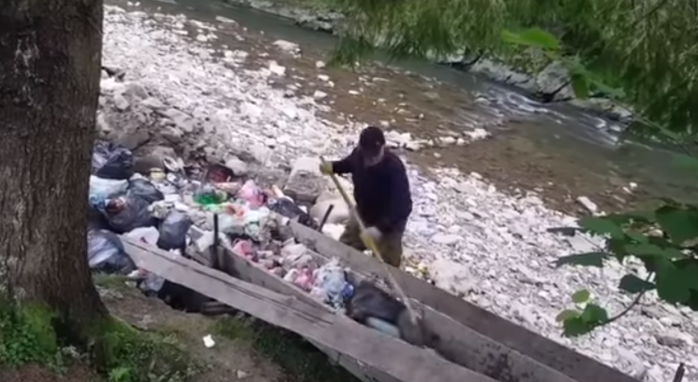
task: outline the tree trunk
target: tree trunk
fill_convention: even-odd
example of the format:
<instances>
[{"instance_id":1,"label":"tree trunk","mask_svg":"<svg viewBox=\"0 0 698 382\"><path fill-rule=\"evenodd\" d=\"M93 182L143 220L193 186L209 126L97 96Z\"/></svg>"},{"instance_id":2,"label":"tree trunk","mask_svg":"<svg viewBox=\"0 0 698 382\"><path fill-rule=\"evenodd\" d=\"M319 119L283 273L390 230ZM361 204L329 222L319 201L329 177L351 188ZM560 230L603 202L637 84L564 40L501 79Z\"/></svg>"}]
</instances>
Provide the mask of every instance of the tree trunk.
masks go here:
<instances>
[{"instance_id":1,"label":"tree trunk","mask_svg":"<svg viewBox=\"0 0 698 382\"><path fill-rule=\"evenodd\" d=\"M92 146L95 138L95 118L98 102L101 58L102 0L53 0L47 1L3 0L0 5L0 257L4 259L7 276L0 278L12 283L12 291L24 299L45 304L63 317L71 330L82 332L84 327L107 312L93 284L86 256L87 198Z\"/></svg>"}]
</instances>

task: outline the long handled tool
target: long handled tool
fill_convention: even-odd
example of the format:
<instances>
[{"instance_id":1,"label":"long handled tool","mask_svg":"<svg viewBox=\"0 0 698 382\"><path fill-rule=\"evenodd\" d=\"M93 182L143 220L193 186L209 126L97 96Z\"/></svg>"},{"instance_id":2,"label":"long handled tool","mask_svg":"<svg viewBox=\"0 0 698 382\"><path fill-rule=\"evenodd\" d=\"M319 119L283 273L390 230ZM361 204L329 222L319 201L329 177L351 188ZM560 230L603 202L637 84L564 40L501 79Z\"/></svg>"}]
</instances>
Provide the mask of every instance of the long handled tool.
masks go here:
<instances>
[{"instance_id":1,"label":"long handled tool","mask_svg":"<svg viewBox=\"0 0 698 382\"><path fill-rule=\"evenodd\" d=\"M391 289L395 290L405 305L408 311L411 323L417 326L417 316L414 309L412 307L409 299L394 278L387 264L384 262L382 257L374 240L370 237L362 237L362 239L367 248L373 252L383 266L384 272L387 276ZM329 175L343 199L348 206L350 211L358 224L362 233L365 232L366 228L354 205L346 192L340 183L335 174L331 173ZM323 157L319 157L323 163L327 163Z\"/></svg>"}]
</instances>

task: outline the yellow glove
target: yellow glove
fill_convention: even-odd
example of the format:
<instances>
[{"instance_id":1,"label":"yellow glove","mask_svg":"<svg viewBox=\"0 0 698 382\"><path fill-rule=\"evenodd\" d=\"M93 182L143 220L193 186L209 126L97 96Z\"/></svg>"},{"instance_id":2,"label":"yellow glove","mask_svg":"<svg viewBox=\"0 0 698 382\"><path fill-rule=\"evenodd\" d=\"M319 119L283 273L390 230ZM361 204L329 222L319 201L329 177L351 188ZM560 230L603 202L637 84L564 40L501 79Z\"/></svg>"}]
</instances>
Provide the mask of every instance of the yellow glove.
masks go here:
<instances>
[{"instance_id":1,"label":"yellow glove","mask_svg":"<svg viewBox=\"0 0 698 382\"><path fill-rule=\"evenodd\" d=\"M326 162L322 161L319 168L321 173L325 175L329 175L333 174L333 167L331 162Z\"/></svg>"}]
</instances>

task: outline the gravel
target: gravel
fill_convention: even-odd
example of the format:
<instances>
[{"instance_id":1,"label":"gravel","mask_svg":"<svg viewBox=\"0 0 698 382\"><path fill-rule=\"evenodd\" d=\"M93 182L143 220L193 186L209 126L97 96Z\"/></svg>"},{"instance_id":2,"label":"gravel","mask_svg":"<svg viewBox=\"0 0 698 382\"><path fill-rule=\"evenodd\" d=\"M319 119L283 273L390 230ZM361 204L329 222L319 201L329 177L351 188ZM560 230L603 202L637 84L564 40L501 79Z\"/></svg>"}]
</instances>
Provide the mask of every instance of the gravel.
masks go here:
<instances>
[{"instance_id":1,"label":"gravel","mask_svg":"<svg viewBox=\"0 0 698 382\"><path fill-rule=\"evenodd\" d=\"M546 232L548 228L574 225L574 219L546 208L535 194L523 193L515 198L501 193L476 174L462 174L453 168L434 169L435 176L426 177L413 166L408 166L415 206L405 239L408 254L426 264L438 286L515 322L598 360L647 381L668 381L681 361L689 365L688 378L698 369L698 356L696 315L688 310L658 303L655 296L648 296L624 318L585 337L573 340L563 338L555 317L562 309L571 307L570 293L587 287L596 299L614 313L621 311L632 298L617 291L618 281L628 269L614 263L604 268L555 268L552 264L559 256L596 250L599 240L582 236L567 237ZM271 81L286 74L269 56L269 66L256 70L245 66L246 52L214 49L209 43L217 40L219 28L235 28L233 23L206 24L179 16L133 12L109 6L105 8L104 65L125 73L123 83L103 74L100 125L100 134L128 133L133 147L139 147L159 137L185 151L205 153L207 159L236 162L251 158L269 167L291 163L298 156L320 156L337 157L348 152L356 137L360 124L341 126L321 118L319 111L328 112L330 107L318 105L313 97L291 96L272 87ZM193 39L185 35L193 30Z\"/></svg>"}]
</instances>

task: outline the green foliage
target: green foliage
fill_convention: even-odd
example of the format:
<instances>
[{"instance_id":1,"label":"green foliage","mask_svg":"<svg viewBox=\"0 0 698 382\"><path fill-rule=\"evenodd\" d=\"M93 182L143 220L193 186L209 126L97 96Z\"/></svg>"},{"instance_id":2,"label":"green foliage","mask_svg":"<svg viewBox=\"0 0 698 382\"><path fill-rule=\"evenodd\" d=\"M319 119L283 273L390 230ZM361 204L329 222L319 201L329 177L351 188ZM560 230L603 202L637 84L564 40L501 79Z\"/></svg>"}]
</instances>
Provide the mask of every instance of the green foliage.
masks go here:
<instances>
[{"instance_id":1,"label":"green foliage","mask_svg":"<svg viewBox=\"0 0 698 382\"><path fill-rule=\"evenodd\" d=\"M109 382L181 382L186 381L199 372L200 368L181 347L174 336L166 336L156 332L140 332L128 325L113 318L109 318L104 326L98 331L102 334L95 342L95 348L91 351L94 364L100 372L107 376Z\"/></svg>"},{"instance_id":2,"label":"green foliage","mask_svg":"<svg viewBox=\"0 0 698 382\"><path fill-rule=\"evenodd\" d=\"M393 57L418 56L438 59L461 54L476 56L482 53L527 67L539 68L552 61L562 61L570 71L570 84L579 98L602 94L630 104L642 117L631 128L637 134L683 141L693 141L698 125L698 70L695 64L698 60L698 3L675 0L595 0L581 1L569 0L553 2L542 0L439 0L431 1L409 0L334 0L334 5L348 17L340 30L341 40L337 48L337 61L350 64L364 57L375 47L385 48Z\"/></svg>"},{"instance_id":3,"label":"green foliage","mask_svg":"<svg viewBox=\"0 0 698 382\"><path fill-rule=\"evenodd\" d=\"M50 368L58 372L64 371L69 359L65 355L76 356L81 360L90 359L93 365L111 382L183 382L199 371L198 367L179 346L172 337L163 336L158 333L142 333L121 322L108 318L105 325L98 325L98 333L88 354L81 355L62 347L62 339L57 337L53 324L54 315L42 306L14 303L0 299L0 367L17 367L27 364L36 364Z\"/></svg>"},{"instance_id":4,"label":"green foliage","mask_svg":"<svg viewBox=\"0 0 698 382\"><path fill-rule=\"evenodd\" d=\"M616 316L609 318L605 309L600 306L589 302L590 294L585 290L579 291L571 296L576 309L562 311L558 317L558 321L562 322L564 334L570 336L577 336L588 332L601 325L607 324L623 316L638 302L644 293L655 290L660 298L669 303L686 306L698 311L698 207L666 200L663 205L651 211L617 214L579 219L579 224L582 230L588 233L606 237L606 246L603 252L568 256L559 260L558 265L603 266L604 261L612 259L624 263L632 259L639 260L643 265L648 276L644 279L634 274L627 274L619 281L619 290L636 296L634 302Z\"/></svg>"},{"instance_id":5,"label":"green foliage","mask_svg":"<svg viewBox=\"0 0 698 382\"><path fill-rule=\"evenodd\" d=\"M6 301L0 301L0 365L15 367L29 363L35 363L54 368L62 366L63 362L57 340L51 325L52 315L42 307L36 306L19 306Z\"/></svg>"}]
</instances>

